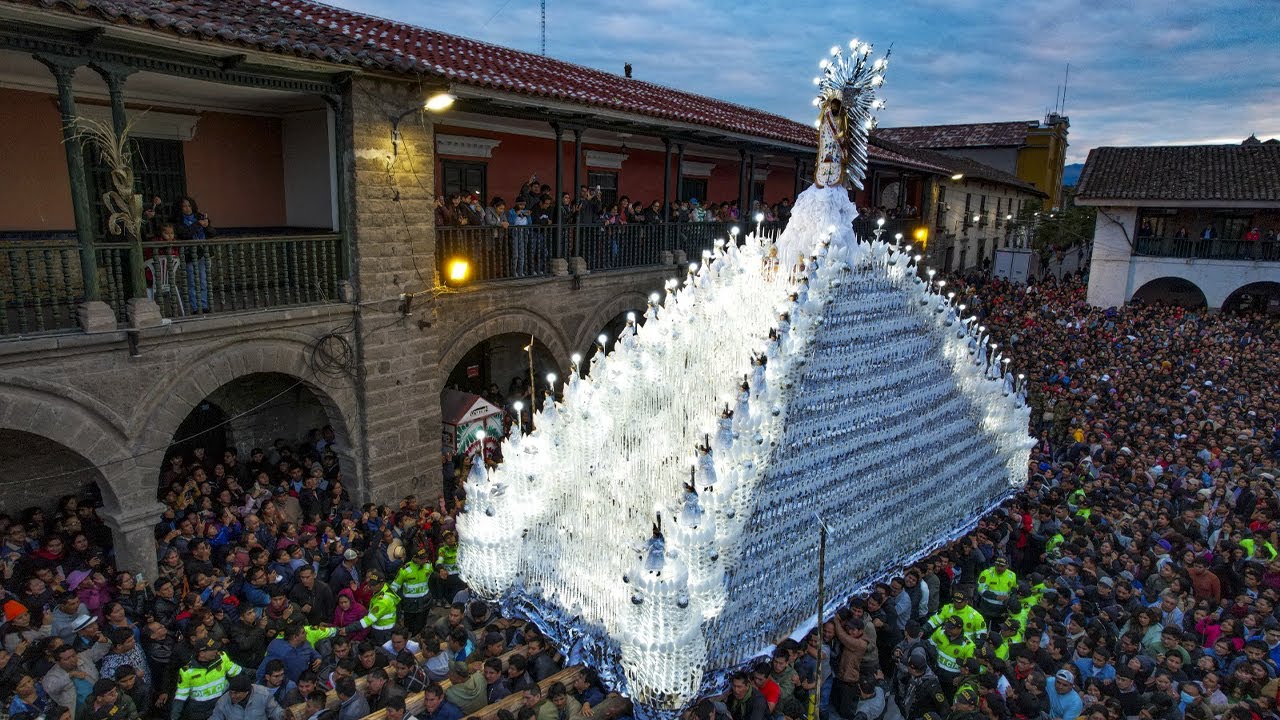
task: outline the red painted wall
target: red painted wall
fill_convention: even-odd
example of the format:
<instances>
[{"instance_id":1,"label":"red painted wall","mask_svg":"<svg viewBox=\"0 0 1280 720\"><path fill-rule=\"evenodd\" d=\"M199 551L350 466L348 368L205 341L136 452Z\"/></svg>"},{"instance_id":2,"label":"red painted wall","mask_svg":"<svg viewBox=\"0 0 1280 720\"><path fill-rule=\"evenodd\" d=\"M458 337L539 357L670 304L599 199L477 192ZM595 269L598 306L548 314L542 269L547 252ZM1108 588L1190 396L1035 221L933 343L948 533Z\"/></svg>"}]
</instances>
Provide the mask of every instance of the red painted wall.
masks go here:
<instances>
[{"instance_id":1,"label":"red painted wall","mask_svg":"<svg viewBox=\"0 0 1280 720\"><path fill-rule=\"evenodd\" d=\"M510 201L532 172L536 172L540 182L554 187L554 140L478 129L453 127L443 123L435 126L435 133L502 140L488 159L483 159L437 155L437 191L441 191L441 160L485 163L489 198L483 198L486 204L494 194ZM619 196L626 195L645 204L662 198L663 186L664 152L629 148L621 170L599 169L618 173ZM716 166L708 184L710 200L721 202L738 198L738 169L737 161L701 158L686 153L686 161L714 162ZM772 172L766 183L766 197L772 202L793 195L794 168L779 168ZM574 148L571 133L566 133L563 145L562 170L562 188L576 195L573 171ZM584 164L579 176L581 183L587 183L586 149L618 153L620 148L613 146L598 146L584 141ZM673 151L670 194L675 197L677 164Z\"/></svg>"},{"instance_id":2,"label":"red painted wall","mask_svg":"<svg viewBox=\"0 0 1280 720\"><path fill-rule=\"evenodd\" d=\"M281 127L278 119L220 113L202 113L193 140L183 145L188 190L218 226L279 226L285 223ZM75 226L60 127L60 116L52 95L0 89L0 174L13 179L20 192L0 193L0 230L73 230Z\"/></svg>"},{"instance_id":3,"label":"red painted wall","mask_svg":"<svg viewBox=\"0 0 1280 720\"><path fill-rule=\"evenodd\" d=\"M0 230L73 230L75 226L71 207L70 190L60 127L60 116L53 96L0 88L0 143L0 171L9 181L9 190L0 194Z\"/></svg>"},{"instance_id":4,"label":"red painted wall","mask_svg":"<svg viewBox=\"0 0 1280 720\"><path fill-rule=\"evenodd\" d=\"M283 226L285 222L283 164L280 120L273 118L217 113L202 113L197 125L195 138L183 146L188 192L209 215L215 226L228 227Z\"/></svg>"}]
</instances>

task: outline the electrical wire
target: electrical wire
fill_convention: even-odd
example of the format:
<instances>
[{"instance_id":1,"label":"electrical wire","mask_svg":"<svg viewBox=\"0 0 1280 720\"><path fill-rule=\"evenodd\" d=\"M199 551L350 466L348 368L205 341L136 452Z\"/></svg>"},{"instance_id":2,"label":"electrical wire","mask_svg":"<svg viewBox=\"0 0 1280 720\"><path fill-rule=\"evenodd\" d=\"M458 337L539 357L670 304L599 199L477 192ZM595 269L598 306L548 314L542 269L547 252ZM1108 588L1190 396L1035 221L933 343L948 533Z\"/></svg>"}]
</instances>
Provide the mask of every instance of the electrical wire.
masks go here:
<instances>
[{"instance_id":1,"label":"electrical wire","mask_svg":"<svg viewBox=\"0 0 1280 720\"><path fill-rule=\"evenodd\" d=\"M170 447L190 441L239 419L265 410L273 402L307 382L307 378L299 378L287 387L258 404L218 423L185 437L175 439L163 446L146 449L125 457L102 463L33 478L25 479L24 483L36 483L60 478L92 470L101 471L112 466L138 459L160 452L166 452ZM317 367L326 367L315 363L314 357L319 350L319 345L335 334L329 333L313 342L311 349L312 357L308 359L308 368L315 374ZM351 346L340 336L336 335L349 350Z\"/></svg>"}]
</instances>

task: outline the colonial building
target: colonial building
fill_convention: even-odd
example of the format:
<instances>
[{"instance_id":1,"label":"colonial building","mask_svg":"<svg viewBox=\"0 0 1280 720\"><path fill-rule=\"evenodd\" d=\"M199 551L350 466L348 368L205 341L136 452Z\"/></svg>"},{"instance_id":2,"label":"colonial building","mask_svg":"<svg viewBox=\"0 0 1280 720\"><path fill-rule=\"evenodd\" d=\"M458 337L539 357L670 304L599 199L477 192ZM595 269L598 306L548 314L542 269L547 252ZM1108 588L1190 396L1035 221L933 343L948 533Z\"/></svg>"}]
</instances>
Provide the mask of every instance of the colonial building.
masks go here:
<instances>
[{"instance_id":1,"label":"colonial building","mask_svg":"<svg viewBox=\"0 0 1280 720\"><path fill-rule=\"evenodd\" d=\"M912 147L931 149L950 155L968 158L1011 175L1017 176L1043 193L1044 210L1062 207L1062 178L1068 142L1069 118L1051 112L1042 123L1035 120L969 124L881 128L876 131L877 135L887 140Z\"/></svg>"},{"instance_id":2,"label":"colonial building","mask_svg":"<svg viewBox=\"0 0 1280 720\"><path fill-rule=\"evenodd\" d=\"M1088 291L1088 302L1105 308L1134 300L1230 309L1244 304L1262 308L1280 299L1280 245L1275 236L1280 227L1280 145L1255 142L1238 145L1159 147L1104 147L1091 150L1081 176L1074 202L1098 208Z\"/></svg>"},{"instance_id":3,"label":"colonial building","mask_svg":"<svg viewBox=\"0 0 1280 720\"><path fill-rule=\"evenodd\" d=\"M441 393L452 377L508 383L489 371L500 364L565 371L572 353L592 349L597 338L731 227L661 224L644 236L603 236L592 229L557 225L530 236L436 230L435 201L450 190L513 194L530 173L557 190L589 184L647 202L699 196L742 203L795 197L813 160L813 128L738 105L303 0L203 0L158 4L141 0L0 0L0 171L13 180L0 197L0 511L12 512L97 483L123 568L152 568L160 479L170 456L205 446L211 456L298 441L326 425L353 499L391 501L410 491L434 497L441 481ZM886 232L913 236L933 215L937 184L953 172L907 153L872 148L868 189L857 202L895 210ZM99 153L82 118L99 121L100 138L128 137L133 160L124 166ZM135 189L149 213L140 238L121 231ZM183 225L172 239L162 233L170 221Z\"/></svg>"}]
</instances>

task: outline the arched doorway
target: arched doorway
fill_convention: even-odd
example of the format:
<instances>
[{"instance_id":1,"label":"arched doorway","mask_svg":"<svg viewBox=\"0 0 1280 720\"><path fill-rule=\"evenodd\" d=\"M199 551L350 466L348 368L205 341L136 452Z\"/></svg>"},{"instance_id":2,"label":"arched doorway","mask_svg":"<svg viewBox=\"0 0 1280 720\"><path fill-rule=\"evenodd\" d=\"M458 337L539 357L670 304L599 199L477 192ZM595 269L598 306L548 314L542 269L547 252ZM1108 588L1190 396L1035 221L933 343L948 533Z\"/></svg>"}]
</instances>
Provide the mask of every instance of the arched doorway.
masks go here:
<instances>
[{"instance_id":1,"label":"arched doorway","mask_svg":"<svg viewBox=\"0 0 1280 720\"><path fill-rule=\"evenodd\" d=\"M101 503L102 494L100 484L105 478L91 460L59 443L41 435L13 429L0 429L0 511L18 517L26 508L39 507L50 519L60 497L73 495L97 505Z\"/></svg>"},{"instance_id":2,"label":"arched doorway","mask_svg":"<svg viewBox=\"0 0 1280 720\"><path fill-rule=\"evenodd\" d=\"M1280 283L1268 281L1262 281L1247 284L1233 291L1223 303L1221 310L1225 313L1240 312L1265 312L1271 314L1280 314Z\"/></svg>"},{"instance_id":3,"label":"arched doorway","mask_svg":"<svg viewBox=\"0 0 1280 720\"><path fill-rule=\"evenodd\" d=\"M1134 293L1131 300L1143 304L1159 304L1172 305L1188 308L1198 308L1206 306L1206 297L1201 289L1194 283L1183 278L1173 277L1164 277L1148 281Z\"/></svg>"},{"instance_id":4,"label":"arched doorway","mask_svg":"<svg viewBox=\"0 0 1280 720\"><path fill-rule=\"evenodd\" d=\"M592 339L588 348L583 351L584 361L582 368L584 375L590 366L590 362L599 349L599 337L604 336L606 350L611 352L627 324L628 316L634 314L638 325L642 325L644 321L643 308L638 309L622 311L609 320Z\"/></svg>"},{"instance_id":5,"label":"arched doorway","mask_svg":"<svg viewBox=\"0 0 1280 720\"><path fill-rule=\"evenodd\" d=\"M350 455L341 422L334 420L319 395L305 382L291 375L273 372L260 372L242 376L222 385L193 407L173 435L162 467L159 494L162 499L173 480L200 465L209 478L216 477L219 464L225 472L224 451L234 451L239 470L230 472L246 487L253 482L257 470L266 469L272 482L280 478L280 463L303 464L318 462L326 469L326 477L334 477ZM263 465L253 466L251 457L253 449L264 450ZM173 465L174 456L182 457L181 470ZM347 486L350 493L352 479L348 476ZM346 469L349 473L353 466L348 463Z\"/></svg>"}]
</instances>

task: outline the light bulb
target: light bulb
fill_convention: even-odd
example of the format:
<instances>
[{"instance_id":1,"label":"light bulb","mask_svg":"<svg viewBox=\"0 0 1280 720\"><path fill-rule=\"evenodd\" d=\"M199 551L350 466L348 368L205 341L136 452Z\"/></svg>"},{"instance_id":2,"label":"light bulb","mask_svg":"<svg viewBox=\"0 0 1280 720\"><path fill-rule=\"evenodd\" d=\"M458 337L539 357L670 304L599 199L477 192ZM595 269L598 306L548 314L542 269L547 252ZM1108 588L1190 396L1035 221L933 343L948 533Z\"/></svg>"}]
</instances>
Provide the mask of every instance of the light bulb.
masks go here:
<instances>
[{"instance_id":1,"label":"light bulb","mask_svg":"<svg viewBox=\"0 0 1280 720\"><path fill-rule=\"evenodd\" d=\"M963 303L958 306L958 310L962 312L967 309L967 305Z\"/></svg>"},{"instance_id":2,"label":"light bulb","mask_svg":"<svg viewBox=\"0 0 1280 720\"><path fill-rule=\"evenodd\" d=\"M903 235L902 233L896 233L894 237L896 241L901 242Z\"/></svg>"},{"instance_id":3,"label":"light bulb","mask_svg":"<svg viewBox=\"0 0 1280 720\"><path fill-rule=\"evenodd\" d=\"M826 69L830 64L828 60L824 58L819 63L819 67L822 69Z\"/></svg>"},{"instance_id":4,"label":"light bulb","mask_svg":"<svg viewBox=\"0 0 1280 720\"><path fill-rule=\"evenodd\" d=\"M1021 380L1025 379L1025 374L1021 373L1019 373L1018 377L1020 381Z\"/></svg>"},{"instance_id":5,"label":"light bulb","mask_svg":"<svg viewBox=\"0 0 1280 720\"><path fill-rule=\"evenodd\" d=\"M816 85L820 85L821 81L821 77L814 77L813 79L813 83L816 87Z\"/></svg>"},{"instance_id":6,"label":"light bulb","mask_svg":"<svg viewBox=\"0 0 1280 720\"><path fill-rule=\"evenodd\" d=\"M712 255L712 251L710 250L703 250L702 253L702 257L705 259L710 259Z\"/></svg>"},{"instance_id":7,"label":"light bulb","mask_svg":"<svg viewBox=\"0 0 1280 720\"><path fill-rule=\"evenodd\" d=\"M877 226L879 227L883 227L886 221L885 218L882 217L877 219Z\"/></svg>"},{"instance_id":8,"label":"light bulb","mask_svg":"<svg viewBox=\"0 0 1280 720\"><path fill-rule=\"evenodd\" d=\"M603 346L607 344L608 339L606 335L602 333L597 338L599 344Z\"/></svg>"},{"instance_id":9,"label":"light bulb","mask_svg":"<svg viewBox=\"0 0 1280 720\"><path fill-rule=\"evenodd\" d=\"M571 363L576 364L580 363L582 357L580 353L575 353L571 355Z\"/></svg>"},{"instance_id":10,"label":"light bulb","mask_svg":"<svg viewBox=\"0 0 1280 720\"><path fill-rule=\"evenodd\" d=\"M764 214L762 213L757 213L754 217L755 221L759 223L763 221L764 219Z\"/></svg>"},{"instance_id":11,"label":"light bulb","mask_svg":"<svg viewBox=\"0 0 1280 720\"><path fill-rule=\"evenodd\" d=\"M830 50L830 54L834 56L840 54L840 50L839 46L832 46Z\"/></svg>"},{"instance_id":12,"label":"light bulb","mask_svg":"<svg viewBox=\"0 0 1280 720\"><path fill-rule=\"evenodd\" d=\"M656 304L660 298L658 293L654 292L649 297L649 302Z\"/></svg>"},{"instance_id":13,"label":"light bulb","mask_svg":"<svg viewBox=\"0 0 1280 720\"><path fill-rule=\"evenodd\" d=\"M813 124L815 128L819 128L820 130L821 125L819 120L815 120Z\"/></svg>"},{"instance_id":14,"label":"light bulb","mask_svg":"<svg viewBox=\"0 0 1280 720\"><path fill-rule=\"evenodd\" d=\"M554 373L548 373L546 376L547 383L553 385L557 380L557 375Z\"/></svg>"},{"instance_id":15,"label":"light bulb","mask_svg":"<svg viewBox=\"0 0 1280 720\"><path fill-rule=\"evenodd\" d=\"M938 285L939 289L940 289L946 286L946 280L942 280L938 282Z\"/></svg>"},{"instance_id":16,"label":"light bulb","mask_svg":"<svg viewBox=\"0 0 1280 720\"><path fill-rule=\"evenodd\" d=\"M733 226L730 231L730 234L734 236L738 235L740 232L740 228L737 226Z\"/></svg>"},{"instance_id":17,"label":"light bulb","mask_svg":"<svg viewBox=\"0 0 1280 720\"><path fill-rule=\"evenodd\" d=\"M816 107L820 106L820 99L816 97L812 99L812 104L815 108Z\"/></svg>"},{"instance_id":18,"label":"light bulb","mask_svg":"<svg viewBox=\"0 0 1280 720\"><path fill-rule=\"evenodd\" d=\"M628 312L626 315L626 321L633 323L636 321L636 312Z\"/></svg>"},{"instance_id":19,"label":"light bulb","mask_svg":"<svg viewBox=\"0 0 1280 720\"><path fill-rule=\"evenodd\" d=\"M931 279L936 274L936 270L935 270L931 268L926 271L927 276Z\"/></svg>"},{"instance_id":20,"label":"light bulb","mask_svg":"<svg viewBox=\"0 0 1280 720\"><path fill-rule=\"evenodd\" d=\"M920 254L916 254L914 255L914 259L917 263L921 261L923 256Z\"/></svg>"},{"instance_id":21,"label":"light bulb","mask_svg":"<svg viewBox=\"0 0 1280 720\"><path fill-rule=\"evenodd\" d=\"M829 234L833 234L836 230L836 225L832 224L827 226L827 231Z\"/></svg>"},{"instance_id":22,"label":"light bulb","mask_svg":"<svg viewBox=\"0 0 1280 720\"><path fill-rule=\"evenodd\" d=\"M954 299L954 298L956 294L953 290L947 294L948 299Z\"/></svg>"},{"instance_id":23,"label":"light bulb","mask_svg":"<svg viewBox=\"0 0 1280 720\"><path fill-rule=\"evenodd\" d=\"M854 38L850 40L849 45L850 50L855 51L859 44L858 38Z\"/></svg>"}]
</instances>

